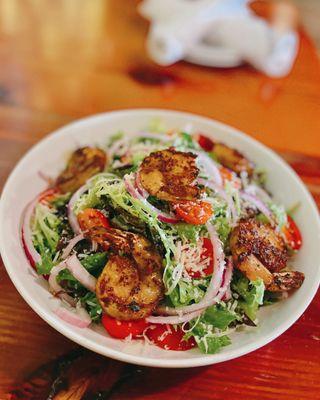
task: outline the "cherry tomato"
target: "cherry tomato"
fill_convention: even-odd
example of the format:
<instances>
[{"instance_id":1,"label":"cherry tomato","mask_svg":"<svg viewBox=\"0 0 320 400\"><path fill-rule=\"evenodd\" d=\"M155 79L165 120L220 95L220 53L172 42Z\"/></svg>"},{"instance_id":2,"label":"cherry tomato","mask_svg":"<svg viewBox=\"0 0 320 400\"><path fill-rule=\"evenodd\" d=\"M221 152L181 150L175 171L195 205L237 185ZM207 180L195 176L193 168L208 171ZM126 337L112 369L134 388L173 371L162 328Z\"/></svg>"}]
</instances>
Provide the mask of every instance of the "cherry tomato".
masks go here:
<instances>
[{"instance_id":1,"label":"cherry tomato","mask_svg":"<svg viewBox=\"0 0 320 400\"><path fill-rule=\"evenodd\" d=\"M214 142L212 140L205 136L201 134L200 134L198 138L198 143L202 149L208 152L212 151L214 146Z\"/></svg>"},{"instance_id":2,"label":"cherry tomato","mask_svg":"<svg viewBox=\"0 0 320 400\"><path fill-rule=\"evenodd\" d=\"M123 339L127 337L131 334L133 339L138 336L142 335L144 331L149 325L144 319L128 321L122 321L115 319L111 317L106 314L102 314L102 323L107 332L114 338Z\"/></svg>"},{"instance_id":3,"label":"cherry tomato","mask_svg":"<svg viewBox=\"0 0 320 400\"><path fill-rule=\"evenodd\" d=\"M188 223L196 225L201 225L206 223L208 219L212 216L213 210L212 212L212 207L209 203L202 201L183 200L185 201L180 201L174 204L173 208L178 216Z\"/></svg>"},{"instance_id":4,"label":"cherry tomato","mask_svg":"<svg viewBox=\"0 0 320 400\"><path fill-rule=\"evenodd\" d=\"M55 199L60 193L60 191L56 188L49 188L40 194L38 200L42 203L49 203Z\"/></svg>"},{"instance_id":5,"label":"cherry tomato","mask_svg":"<svg viewBox=\"0 0 320 400\"><path fill-rule=\"evenodd\" d=\"M96 209L91 208L87 208L79 213L77 218L81 229L84 231L89 230L95 227L102 227L106 228L110 227L109 221L108 220L102 212Z\"/></svg>"},{"instance_id":6,"label":"cherry tomato","mask_svg":"<svg viewBox=\"0 0 320 400\"><path fill-rule=\"evenodd\" d=\"M302 244L302 237L300 231L298 227L292 218L288 215L287 218L288 223L287 224L283 229L286 240L289 246L294 250L298 250L301 248Z\"/></svg>"},{"instance_id":7,"label":"cherry tomato","mask_svg":"<svg viewBox=\"0 0 320 400\"><path fill-rule=\"evenodd\" d=\"M202 243L203 249L201 255L201 259L209 258L210 259L210 263L206 269L204 269L202 273L199 271L187 271L189 275L193 278L200 278L203 276L207 276L212 274L213 272L213 262L214 264L213 256L214 256L213 252L213 248L211 240L207 238L202 238L203 244Z\"/></svg>"},{"instance_id":8,"label":"cherry tomato","mask_svg":"<svg viewBox=\"0 0 320 400\"><path fill-rule=\"evenodd\" d=\"M171 350L180 351L188 350L196 346L196 343L193 337L185 341L183 338L185 334L179 326L175 327L171 325L163 324L156 324L158 325L153 325L146 331L146 335L151 342L156 345L167 350Z\"/></svg>"},{"instance_id":9,"label":"cherry tomato","mask_svg":"<svg viewBox=\"0 0 320 400\"><path fill-rule=\"evenodd\" d=\"M223 167L220 167L219 170L223 180L223 184L224 183L227 181L231 182L235 188L240 189L241 187L241 180L233 174L231 170L227 168Z\"/></svg>"}]
</instances>

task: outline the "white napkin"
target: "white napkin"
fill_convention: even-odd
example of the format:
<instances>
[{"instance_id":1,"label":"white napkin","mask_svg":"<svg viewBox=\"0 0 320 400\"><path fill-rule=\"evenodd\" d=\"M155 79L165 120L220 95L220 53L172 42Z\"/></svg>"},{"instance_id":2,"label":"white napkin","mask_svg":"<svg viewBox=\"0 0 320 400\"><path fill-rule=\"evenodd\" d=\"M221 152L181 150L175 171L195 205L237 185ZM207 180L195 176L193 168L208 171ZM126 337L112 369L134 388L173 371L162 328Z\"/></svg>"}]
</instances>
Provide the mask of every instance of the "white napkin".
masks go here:
<instances>
[{"instance_id":1,"label":"white napkin","mask_svg":"<svg viewBox=\"0 0 320 400\"><path fill-rule=\"evenodd\" d=\"M290 71L296 57L299 39L297 34L293 31L285 31L276 30L264 20L252 13L248 6L249 0L144 0L139 7L140 13L151 22L150 28L147 40L147 49L150 56L155 62L161 65L169 65L183 59L198 64L217 67L231 67L247 62L266 74L273 77L279 77L287 75Z\"/></svg>"}]
</instances>

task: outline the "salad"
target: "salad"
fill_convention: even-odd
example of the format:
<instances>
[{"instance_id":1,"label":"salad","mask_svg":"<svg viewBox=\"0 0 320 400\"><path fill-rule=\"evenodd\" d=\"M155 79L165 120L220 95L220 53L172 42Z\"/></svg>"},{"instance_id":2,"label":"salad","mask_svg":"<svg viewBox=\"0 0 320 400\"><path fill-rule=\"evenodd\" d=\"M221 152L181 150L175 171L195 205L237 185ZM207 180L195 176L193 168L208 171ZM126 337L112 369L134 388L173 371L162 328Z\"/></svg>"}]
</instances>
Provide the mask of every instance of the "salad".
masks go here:
<instances>
[{"instance_id":1,"label":"salad","mask_svg":"<svg viewBox=\"0 0 320 400\"><path fill-rule=\"evenodd\" d=\"M127 136L123 131L113 135L104 146L82 147L73 152L59 176L49 180L49 188L41 193L26 207L22 225L22 243L27 257L37 273L47 280L50 292L61 301L54 311L60 318L78 328L85 328L92 324L102 324L111 337L127 340L143 340L168 350L187 350L197 346L203 353L215 353L231 343L230 334L247 326L257 326L259 308L284 299L289 293L303 285L304 274L289 269L290 260L302 245L301 233L288 211L275 202L265 187L266 175L237 150L197 132L153 128Z\"/></svg>"}]
</instances>

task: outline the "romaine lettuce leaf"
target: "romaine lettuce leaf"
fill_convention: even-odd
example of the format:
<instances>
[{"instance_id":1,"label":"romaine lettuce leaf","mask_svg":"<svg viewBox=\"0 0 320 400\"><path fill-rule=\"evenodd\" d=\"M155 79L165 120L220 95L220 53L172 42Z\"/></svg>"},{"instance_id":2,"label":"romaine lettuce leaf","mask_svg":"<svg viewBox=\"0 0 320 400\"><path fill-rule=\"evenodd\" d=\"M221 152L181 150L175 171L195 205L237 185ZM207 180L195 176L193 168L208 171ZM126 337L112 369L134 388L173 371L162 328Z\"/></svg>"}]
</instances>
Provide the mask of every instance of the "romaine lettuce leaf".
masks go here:
<instances>
[{"instance_id":1,"label":"romaine lettuce leaf","mask_svg":"<svg viewBox=\"0 0 320 400\"><path fill-rule=\"evenodd\" d=\"M205 286L195 285L194 281L189 282L182 279L177 283L177 285L169 295L168 295L171 301L172 305L176 307L188 305L192 303L198 303L203 297L205 293Z\"/></svg>"},{"instance_id":2,"label":"romaine lettuce leaf","mask_svg":"<svg viewBox=\"0 0 320 400\"><path fill-rule=\"evenodd\" d=\"M216 328L223 330L225 330L230 324L232 322L238 319L238 318L237 314L229 309L224 305L220 304L217 304L210 307L208 307L202 317L202 320Z\"/></svg>"},{"instance_id":3,"label":"romaine lettuce leaf","mask_svg":"<svg viewBox=\"0 0 320 400\"><path fill-rule=\"evenodd\" d=\"M203 336L194 336L200 351L206 354L214 354L220 351L222 347L223 347L227 346L231 344L231 342L230 338L226 335L220 336L216 336L216 335L212 333L208 333L207 335Z\"/></svg>"},{"instance_id":4,"label":"romaine lettuce leaf","mask_svg":"<svg viewBox=\"0 0 320 400\"><path fill-rule=\"evenodd\" d=\"M85 307L89 314L93 322L97 323L101 321L100 320L102 315L102 308L97 298L95 293L91 292L87 292L84 296L80 297L81 304Z\"/></svg>"},{"instance_id":5,"label":"romaine lettuce leaf","mask_svg":"<svg viewBox=\"0 0 320 400\"><path fill-rule=\"evenodd\" d=\"M249 281L243 274L238 271L235 271L231 285L233 291L235 291L240 296L238 303L239 308L253 321L256 319L257 313L259 306L263 304L263 300L265 288L263 281L259 279L255 281Z\"/></svg>"},{"instance_id":6,"label":"romaine lettuce leaf","mask_svg":"<svg viewBox=\"0 0 320 400\"><path fill-rule=\"evenodd\" d=\"M37 270L39 274L48 274L55 263L57 256L57 246L60 239L60 235L62 227L62 220L58 216L55 209L39 202L35 208L35 213L31 225L32 237L35 248L41 256L41 263L37 263Z\"/></svg>"},{"instance_id":7,"label":"romaine lettuce leaf","mask_svg":"<svg viewBox=\"0 0 320 400\"><path fill-rule=\"evenodd\" d=\"M198 319L190 322L194 324L192 329L186 334L186 339L193 335L201 351L208 354L212 354L218 352L221 348L230 344L231 342L230 338L224 333L232 322L240 319L239 315L224 303L219 304L207 308L203 315Z\"/></svg>"}]
</instances>

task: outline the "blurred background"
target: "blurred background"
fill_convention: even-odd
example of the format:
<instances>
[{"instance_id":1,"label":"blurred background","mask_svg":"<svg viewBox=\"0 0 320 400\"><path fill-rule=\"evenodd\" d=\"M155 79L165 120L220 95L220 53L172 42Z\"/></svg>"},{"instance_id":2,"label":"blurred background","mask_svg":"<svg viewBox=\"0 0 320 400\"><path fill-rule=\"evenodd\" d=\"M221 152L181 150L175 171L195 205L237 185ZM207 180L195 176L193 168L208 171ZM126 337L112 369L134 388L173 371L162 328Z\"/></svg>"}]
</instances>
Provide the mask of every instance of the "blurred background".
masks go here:
<instances>
[{"instance_id":1,"label":"blurred background","mask_svg":"<svg viewBox=\"0 0 320 400\"><path fill-rule=\"evenodd\" d=\"M320 29L319 24L320 6L320 2L317 0L293 0L293 3L298 7L301 17L303 23L309 33L314 40L317 46L318 50L320 49Z\"/></svg>"}]
</instances>

